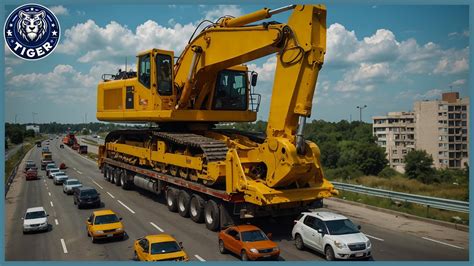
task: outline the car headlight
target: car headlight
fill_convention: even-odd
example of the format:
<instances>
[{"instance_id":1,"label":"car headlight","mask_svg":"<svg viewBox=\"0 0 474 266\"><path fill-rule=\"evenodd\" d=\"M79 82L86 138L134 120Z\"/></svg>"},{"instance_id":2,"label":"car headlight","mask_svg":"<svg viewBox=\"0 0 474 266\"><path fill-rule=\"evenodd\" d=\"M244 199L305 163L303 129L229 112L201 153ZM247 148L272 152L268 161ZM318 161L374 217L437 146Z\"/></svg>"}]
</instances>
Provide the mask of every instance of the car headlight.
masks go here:
<instances>
[{"instance_id":1,"label":"car headlight","mask_svg":"<svg viewBox=\"0 0 474 266\"><path fill-rule=\"evenodd\" d=\"M275 252L275 251L279 251L279 247L274 247L272 251Z\"/></svg>"},{"instance_id":2,"label":"car headlight","mask_svg":"<svg viewBox=\"0 0 474 266\"><path fill-rule=\"evenodd\" d=\"M257 249L253 248L252 249L251 247L250 252L255 253L259 253L259 251Z\"/></svg>"},{"instance_id":3,"label":"car headlight","mask_svg":"<svg viewBox=\"0 0 474 266\"><path fill-rule=\"evenodd\" d=\"M348 247L347 246L345 243L337 241L334 241L334 245L338 248L340 249Z\"/></svg>"},{"instance_id":4,"label":"car headlight","mask_svg":"<svg viewBox=\"0 0 474 266\"><path fill-rule=\"evenodd\" d=\"M123 231L123 229L124 228L120 227L115 230L117 231Z\"/></svg>"},{"instance_id":5,"label":"car headlight","mask_svg":"<svg viewBox=\"0 0 474 266\"><path fill-rule=\"evenodd\" d=\"M94 232L94 233L98 234L102 234L105 233L101 230L97 230L95 231Z\"/></svg>"},{"instance_id":6,"label":"car headlight","mask_svg":"<svg viewBox=\"0 0 474 266\"><path fill-rule=\"evenodd\" d=\"M371 246L371 242L369 239L366 243L366 248L370 248Z\"/></svg>"}]
</instances>

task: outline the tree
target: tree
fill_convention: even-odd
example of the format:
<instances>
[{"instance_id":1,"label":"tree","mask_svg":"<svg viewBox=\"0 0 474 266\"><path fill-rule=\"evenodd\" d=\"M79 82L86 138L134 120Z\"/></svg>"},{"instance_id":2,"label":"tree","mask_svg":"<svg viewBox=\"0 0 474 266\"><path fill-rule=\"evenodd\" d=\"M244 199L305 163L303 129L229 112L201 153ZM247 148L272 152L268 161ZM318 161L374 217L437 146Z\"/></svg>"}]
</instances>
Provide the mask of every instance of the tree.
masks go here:
<instances>
[{"instance_id":1,"label":"tree","mask_svg":"<svg viewBox=\"0 0 474 266\"><path fill-rule=\"evenodd\" d=\"M9 137L12 143L17 144L19 144L23 142L24 138L23 131L17 128L12 128L10 131Z\"/></svg>"},{"instance_id":2,"label":"tree","mask_svg":"<svg viewBox=\"0 0 474 266\"><path fill-rule=\"evenodd\" d=\"M437 176L435 171L432 167L433 163L433 159L431 155L427 154L425 150L413 150L408 152L404 158L405 160L405 174L411 179L417 179L424 183L428 183L437 182Z\"/></svg>"},{"instance_id":3,"label":"tree","mask_svg":"<svg viewBox=\"0 0 474 266\"><path fill-rule=\"evenodd\" d=\"M35 137L35 131L32 129L28 129L27 131L26 129L25 136L26 137L31 137L31 138Z\"/></svg>"}]
</instances>

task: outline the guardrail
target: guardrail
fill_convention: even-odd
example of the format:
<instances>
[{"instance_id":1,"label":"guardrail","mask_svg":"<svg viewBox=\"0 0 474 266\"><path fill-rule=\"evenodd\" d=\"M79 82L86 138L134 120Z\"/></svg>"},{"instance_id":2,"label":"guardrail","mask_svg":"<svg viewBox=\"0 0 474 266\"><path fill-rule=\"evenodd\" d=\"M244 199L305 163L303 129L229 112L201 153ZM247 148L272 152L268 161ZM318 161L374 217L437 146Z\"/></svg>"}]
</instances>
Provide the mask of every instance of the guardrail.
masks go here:
<instances>
[{"instance_id":1,"label":"guardrail","mask_svg":"<svg viewBox=\"0 0 474 266\"><path fill-rule=\"evenodd\" d=\"M19 160L16 164L13 170L6 181L5 186L5 198L9 190L10 186L13 181L13 180L17 173L19 165L20 165L24 158L24 156L28 153L26 152L23 156L23 157L19 159ZM18 151L14 152L16 153L24 150L24 145L22 142L21 147Z\"/></svg>"},{"instance_id":2,"label":"guardrail","mask_svg":"<svg viewBox=\"0 0 474 266\"><path fill-rule=\"evenodd\" d=\"M417 204L424 205L428 207L445 210L461 212L465 213L469 213L469 202L460 201L434 197L412 194L399 192L380 189L368 187L365 186L331 181L335 188L339 190L343 190L363 194L396 200L404 202L416 203Z\"/></svg>"}]
</instances>

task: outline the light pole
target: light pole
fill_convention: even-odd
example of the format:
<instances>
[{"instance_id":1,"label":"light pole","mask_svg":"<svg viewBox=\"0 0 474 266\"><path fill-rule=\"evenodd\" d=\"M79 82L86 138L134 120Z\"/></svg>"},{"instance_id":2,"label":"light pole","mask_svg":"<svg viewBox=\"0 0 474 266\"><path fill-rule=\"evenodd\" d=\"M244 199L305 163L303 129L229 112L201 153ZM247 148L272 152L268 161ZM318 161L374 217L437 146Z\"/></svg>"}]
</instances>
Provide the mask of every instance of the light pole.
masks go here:
<instances>
[{"instance_id":1,"label":"light pole","mask_svg":"<svg viewBox=\"0 0 474 266\"><path fill-rule=\"evenodd\" d=\"M368 106L366 105L362 106L358 106L355 108L359 109L359 121L362 122L362 109L364 109Z\"/></svg>"}]
</instances>

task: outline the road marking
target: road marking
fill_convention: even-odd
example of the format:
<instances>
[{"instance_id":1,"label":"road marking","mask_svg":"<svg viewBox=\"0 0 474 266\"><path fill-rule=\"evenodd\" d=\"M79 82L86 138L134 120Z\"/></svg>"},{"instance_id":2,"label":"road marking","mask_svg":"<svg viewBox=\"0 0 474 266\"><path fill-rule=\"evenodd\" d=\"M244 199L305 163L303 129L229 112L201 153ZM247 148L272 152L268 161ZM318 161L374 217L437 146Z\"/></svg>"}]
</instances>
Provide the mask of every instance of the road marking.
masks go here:
<instances>
[{"instance_id":1,"label":"road marking","mask_svg":"<svg viewBox=\"0 0 474 266\"><path fill-rule=\"evenodd\" d=\"M51 207L54 207L53 202L51 200L50 203Z\"/></svg>"},{"instance_id":2,"label":"road marking","mask_svg":"<svg viewBox=\"0 0 474 266\"><path fill-rule=\"evenodd\" d=\"M55 224L58 225L59 223L57 219L55 219Z\"/></svg>"},{"instance_id":3,"label":"road marking","mask_svg":"<svg viewBox=\"0 0 474 266\"><path fill-rule=\"evenodd\" d=\"M199 260L202 261L207 261L198 255L196 254L195 254L194 256Z\"/></svg>"},{"instance_id":4,"label":"road marking","mask_svg":"<svg viewBox=\"0 0 474 266\"><path fill-rule=\"evenodd\" d=\"M66 247L64 239L62 239L60 240L62 245L63 251L66 255L68 253L68 251Z\"/></svg>"},{"instance_id":5,"label":"road marking","mask_svg":"<svg viewBox=\"0 0 474 266\"><path fill-rule=\"evenodd\" d=\"M51 194L52 193L48 192L48 195L51 196Z\"/></svg>"},{"instance_id":6,"label":"road marking","mask_svg":"<svg viewBox=\"0 0 474 266\"><path fill-rule=\"evenodd\" d=\"M43 178L43 182L46 182L45 178L44 180Z\"/></svg>"},{"instance_id":7,"label":"road marking","mask_svg":"<svg viewBox=\"0 0 474 266\"><path fill-rule=\"evenodd\" d=\"M111 193L107 192L106 192L110 197L115 198Z\"/></svg>"},{"instance_id":8,"label":"road marking","mask_svg":"<svg viewBox=\"0 0 474 266\"><path fill-rule=\"evenodd\" d=\"M83 173L77 170L76 171L80 174L81 174Z\"/></svg>"},{"instance_id":9,"label":"road marking","mask_svg":"<svg viewBox=\"0 0 474 266\"><path fill-rule=\"evenodd\" d=\"M385 240L383 239L369 235L365 233L364 233L367 237L375 239L383 242Z\"/></svg>"},{"instance_id":10,"label":"road marking","mask_svg":"<svg viewBox=\"0 0 474 266\"><path fill-rule=\"evenodd\" d=\"M96 182L92 180L92 182L98 186L102 189L104 188Z\"/></svg>"},{"instance_id":11,"label":"road marking","mask_svg":"<svg viewBox=\"0 0 474 266\"><path fill-rule=\"evenodd\" d=\"M450 244L446 243L436 240L425 237L422 237L423 239L437 243L449 246L454 248L463 249L464 249L464 248Z\"/></svg>"},{"instance_id":12,"label":"road marking","mask_svg":"<svg viewBox=\"0 0 474 266\"><path fill-rule=\"evenodd\" d=\"M163 232L165 231L158 226L152 222L150 222L150 224L161 232Z\"/></svg>"},{"instance_id":13,"label":"road marking","mask_svg":"<svg viewBox=\"0 0 474 266\"><path fill-rule=\"evenodd\" d=\"M73 167L73 169L77 171L77 169Z\"/></svg>"},{"instance_id":14,"label":"road marking","mask_svg":"<svg viewBox=\"0 0 474 266\"><path fill-rule=\"evenodd\" d=\"M122 202L119 200L117 200L119 203L127 209L133 214L135 214L135 213L132 209L127 206Z\"/></svg>"}]
</instances>

